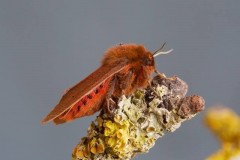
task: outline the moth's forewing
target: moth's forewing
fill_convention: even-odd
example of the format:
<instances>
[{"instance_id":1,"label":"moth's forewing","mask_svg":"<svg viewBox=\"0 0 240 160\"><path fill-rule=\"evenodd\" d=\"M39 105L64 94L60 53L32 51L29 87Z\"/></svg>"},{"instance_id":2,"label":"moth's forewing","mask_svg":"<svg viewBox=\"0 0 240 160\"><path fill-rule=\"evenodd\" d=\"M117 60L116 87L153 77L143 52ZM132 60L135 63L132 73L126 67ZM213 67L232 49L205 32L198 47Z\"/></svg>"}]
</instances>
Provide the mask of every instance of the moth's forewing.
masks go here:
<instances>
[{"instance_id":1,"label":"moth's forewing","mask_svg":"<svg viewBox=\"0 0 240 160\"><path fill-rule=\"evenodd\" d=\"M43 124L54 119L63 114L70 111L72 107L74 107L77 103L81 102L83 98L92 92L99 86L105 82L106 80L111 79L112 76L122 70L126 67L127 67L127 63L126 61L122 61L117 64L107 65L99 67L99 68L84 79L74 86L65 94L63 96L60 101L53 109L41 122ZM92 110L91 106L87 106L90 107L83 111L87 114L89 112L88 111Z\"/></svg>"}]
</instances>

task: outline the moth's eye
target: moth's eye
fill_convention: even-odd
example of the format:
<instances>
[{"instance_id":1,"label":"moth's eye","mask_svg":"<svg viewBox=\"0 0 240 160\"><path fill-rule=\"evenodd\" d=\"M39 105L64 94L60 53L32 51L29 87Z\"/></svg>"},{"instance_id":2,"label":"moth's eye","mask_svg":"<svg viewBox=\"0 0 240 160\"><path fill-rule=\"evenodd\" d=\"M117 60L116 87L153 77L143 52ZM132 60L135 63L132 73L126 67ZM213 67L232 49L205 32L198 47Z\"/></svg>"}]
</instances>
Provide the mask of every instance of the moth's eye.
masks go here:
<instances>
[{"instance_id":1,"label":"moth's eye","mask_svg":"<svg viewBox=\"0 0 240 160\"><path fill-rule=\"evenodd\" d=\"M154 65L154 61L152 57L150 58L146 58L142 59L143 65L146 66L153 66Z\"/></svg>"}]
</instances>

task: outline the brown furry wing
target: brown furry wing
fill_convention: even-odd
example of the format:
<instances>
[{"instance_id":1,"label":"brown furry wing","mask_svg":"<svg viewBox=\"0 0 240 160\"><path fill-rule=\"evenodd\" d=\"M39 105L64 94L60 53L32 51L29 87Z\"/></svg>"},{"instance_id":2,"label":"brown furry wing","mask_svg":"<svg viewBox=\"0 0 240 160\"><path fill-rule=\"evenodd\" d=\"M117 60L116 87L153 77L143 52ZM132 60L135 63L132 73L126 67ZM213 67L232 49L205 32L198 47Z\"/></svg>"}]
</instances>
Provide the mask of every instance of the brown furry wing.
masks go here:
<instances>
[{"instance_id":1,"label":"brown furry wing","mask_svg":"<svg viewBox=\"0 0 240 160\"><path fill-rule=\"evenodd\" d=\"M105 65L100 67L95 71L92 73L87 77L74 86L65 94L63 96L58 104L53 109L41 122L43 124L51 120L52 120L71 108L75 104L83 97L95 89L98 85L102 83L106 80L122 70L126 67L127 67L127 61L119 61L121 62L111 65Z\"/></svg>"}]
</instances>

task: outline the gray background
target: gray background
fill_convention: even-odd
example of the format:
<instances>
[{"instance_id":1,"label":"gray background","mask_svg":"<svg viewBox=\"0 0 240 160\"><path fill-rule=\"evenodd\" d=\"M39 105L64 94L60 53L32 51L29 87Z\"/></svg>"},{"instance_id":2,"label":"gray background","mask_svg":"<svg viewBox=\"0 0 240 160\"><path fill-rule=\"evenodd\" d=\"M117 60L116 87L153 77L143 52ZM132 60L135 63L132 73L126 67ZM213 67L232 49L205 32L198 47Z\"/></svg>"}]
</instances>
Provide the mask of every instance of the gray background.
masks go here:
<instances>
[{"instance_id":1,"label":"gray background","mask_svg":"<svg viewBox=\"0 0 240 160\"><path fill-rule=\"evenodd\" d=\"M0 101L0 154L2 160L62 160L71 159L71 150L86 133L86 129L95 116L80 119L68 124L57 126L50 124L42 126L39 122L58 101L64 90L82 79L98 67L103 53L106 49L121 42L126 43L132 42L145 45L151 51L158 49L163 42L167 42L166 49L174 48L174 53L156 58L157 69L169 76L178 75L189 84L189 94L199 94L205 98L207 107L217 104L225 105L233 108L240 114L240 74L240 54L240 21L239 0L185 0L181 1L177 0L151 0L119 1L105 0L92 2L76 0L69 1L45 0L0 0ZM218 149L218 143L203 125L202 114L192 120L185 123L174 133L168 134L158 141L155 146L148 154L138 156L134 159L191 160L201 160Z\"/></svg>"}]
</instances>

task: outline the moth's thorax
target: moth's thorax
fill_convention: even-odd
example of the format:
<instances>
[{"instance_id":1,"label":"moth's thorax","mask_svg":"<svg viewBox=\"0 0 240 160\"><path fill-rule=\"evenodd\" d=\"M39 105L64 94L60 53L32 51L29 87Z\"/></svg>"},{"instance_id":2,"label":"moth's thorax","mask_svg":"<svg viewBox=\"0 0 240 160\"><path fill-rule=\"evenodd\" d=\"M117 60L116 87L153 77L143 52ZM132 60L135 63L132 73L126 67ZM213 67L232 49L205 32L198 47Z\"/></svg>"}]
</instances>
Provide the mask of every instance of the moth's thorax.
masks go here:
<instances>
[{"instance_id":1,"label":"moth's thorax","mask_svg":"<svg viewBox=\"0 0 240 160\"><path fill-rule=\"evenodd\" d=\"M154 66L154 60L153 56L143 45L131 44L120 44L122 45L118 45L107 50L104 56L102 61L102 65L110 65L124 61L127 63L125 64L131 64L135 63L135 65L152 66Z\"/></svg>"}]
</instances>

